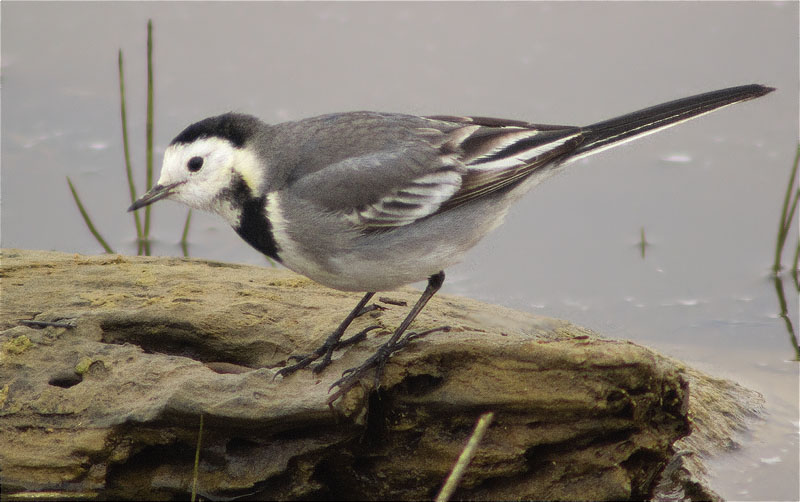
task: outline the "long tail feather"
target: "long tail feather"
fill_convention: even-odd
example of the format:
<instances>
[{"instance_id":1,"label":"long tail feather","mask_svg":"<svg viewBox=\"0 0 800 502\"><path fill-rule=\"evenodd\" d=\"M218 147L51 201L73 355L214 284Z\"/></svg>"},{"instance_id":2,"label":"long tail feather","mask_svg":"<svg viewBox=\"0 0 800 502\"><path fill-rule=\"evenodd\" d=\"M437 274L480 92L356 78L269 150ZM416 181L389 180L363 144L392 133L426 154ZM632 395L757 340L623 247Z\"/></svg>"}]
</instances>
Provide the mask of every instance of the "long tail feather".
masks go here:
<instances>
[{"instance_id":1,"label":"long tail feather","mask_svg":"<svg viewBox=\"0 0 800 502\"><path fill-rule=\"evenodd\" d=\"M729 105L759 97L775 90L774 88L754 84L718 90L672 101L647 108L582 128L585 138L581 145L569 155L569 161L590 155L645 135L670 127Z\"/></svg>"}]
</instances>

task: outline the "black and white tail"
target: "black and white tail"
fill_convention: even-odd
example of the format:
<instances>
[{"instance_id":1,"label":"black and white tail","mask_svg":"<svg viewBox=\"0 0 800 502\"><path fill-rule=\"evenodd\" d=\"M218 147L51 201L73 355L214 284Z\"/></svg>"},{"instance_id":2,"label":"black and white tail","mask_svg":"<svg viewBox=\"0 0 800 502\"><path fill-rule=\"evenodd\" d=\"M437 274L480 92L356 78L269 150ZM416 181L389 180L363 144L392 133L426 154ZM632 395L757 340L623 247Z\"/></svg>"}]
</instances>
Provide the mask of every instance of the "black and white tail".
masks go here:
<instances>
[{"instance_id":1,"label":"black and white tail","mask_svg":"<svg viewBox=\"0 0 800 502\"><path fill-rule=\"evenodd\" d=\"M730 105L759 97L773 91L775 88L754 84L723 89L676 100L654 106L581 128L584 138L580 145L569 155L570 159L583 157L684 122Z\"/></svg>"},{"instance_id":2,"label":"black and white tail","mask_svg":"<svg viewBox=\"0 0 800 502\"><path fill-rule=\"evenodd\" d=\"M443 164L447 164L445 159L456 157L466 169L460 175L460 186L449 191L448 198L436 208L440 211L457 206L475 198L513 187L535 173L549 172L552 168L678 124L729 105L756 98L771 92L773 88L754 84L723 89L672 101L583 127L532 124L518 121L481 117L462 117L438 116L429 118L461 125L441 138Z\"/></svg>"}]
</instances>

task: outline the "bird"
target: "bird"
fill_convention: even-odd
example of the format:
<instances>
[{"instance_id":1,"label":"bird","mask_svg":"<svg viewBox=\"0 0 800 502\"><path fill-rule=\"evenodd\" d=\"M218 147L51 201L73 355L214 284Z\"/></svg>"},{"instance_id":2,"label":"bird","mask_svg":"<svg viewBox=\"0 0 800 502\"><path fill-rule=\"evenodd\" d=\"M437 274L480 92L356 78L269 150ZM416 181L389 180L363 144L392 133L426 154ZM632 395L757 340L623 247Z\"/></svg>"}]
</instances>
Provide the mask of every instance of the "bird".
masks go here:
<instances>
[{"instance_id":1,"label":"bird","mask_svg":"<svg viewBox=\"0 0 800 502\"><path fill-rule=\"evenodd\" d=\"M330 364L334 350L364 338L373 327L342 341L349 324L365 310L373 294L427 279L425 289L402 322L374 354L357 367L347 370L330 388L339 387L328 403L350 390L369 370L374 370L376 382L389 357L425 333L410 332L408 328L445 281L444 269L460 261L466 252L501 223L511 204L569 163L716 110L771 93L775 88L754 84L721 89L663 103L583 127L539 124L516 120L471 116L423 116L365 111L336 113L271 125L252 115L231 112L197 121L180 132L165 149L159 181L127 209L131 212L165 198L219 215L251 246L289 269L332 289L365 293L355 307L317 349L275 372L283 378L314 363L312 370L318 373Z\"/></svg>"}]
</instances>

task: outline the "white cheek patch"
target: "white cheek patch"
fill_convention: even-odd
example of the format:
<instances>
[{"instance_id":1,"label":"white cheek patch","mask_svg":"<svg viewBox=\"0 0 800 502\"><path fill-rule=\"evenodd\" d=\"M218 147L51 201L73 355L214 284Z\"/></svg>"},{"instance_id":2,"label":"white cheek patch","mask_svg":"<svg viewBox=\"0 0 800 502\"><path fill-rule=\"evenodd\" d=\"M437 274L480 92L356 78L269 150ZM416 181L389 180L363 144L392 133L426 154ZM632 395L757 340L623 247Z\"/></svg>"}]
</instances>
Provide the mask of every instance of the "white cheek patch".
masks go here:
<instances>
[{"instance_id":1,"label":"white cheek patch","mask_svg":"<svg viewBox=\"0 0 800 502\"><path fill-rule=\"evenodd\" d=\"M171 199L185 204L191 207L218 213L235 226L240 217L240 211L223 203L219 203L220 194L231 189L235 179L242 179L256 197L264 191L266 185L265 174L257 154L245 148L237 148L228 140L217 137L201 137L190 143L177 143L168 147L164 154L164 161L158 184L167 185L179 184L170 195ZM189 169L189 163L195 156L203 159L202 165L195 172Z\"/></svg>"},{"instance_id":2,"label":"white cheek patch","mask_svg":"<svg viewBox=\"0 0 800 502\"><path fill-rule=\"evenodd\" d=\"M164 184L171 183L192 177L202 178L207 183L217 184L229 179L229 173L225 172L225 168L231 169L241 176L254 193L259 193L263 187L264 181L263 170L256 154L249 150L241 148L235 148L229 141L219 138L212 137L199 139L189 144L178 144L172 145L165 150L163 166L159 183ZM187 167L189 160L195 156L204 158L204 166L195 174L190 172Z\"/></svg>"},{"instance_id":3,"label":"white cheek patch","mask_svg":"<svg viewBox=\"0 0 800 502\"><path fill-rule=\"evenodd\" d=\"M162 171L158 183L164 185L171 185L177 183L181 183L174 191L170 198L198 209L208 209L213 200L220 191L230 185L231 179L230 167L233 163L236 150L230 142L224 139L216 137L207 137L198 139L190 143L177 143L169 146L165 151ZM193 157L199 157L204 160L199 170L193 172L187 167Z\"/></svg>"},{"instance_id":4,"label":"white cheek patch","mask_svg":"<svg viewBox=\"0 0 800 502\"><path fill-rule=\"evenodd\" d=\"M161 176L166 181L173 182L185 179L191 176L204 174L208 167L222 166L229 163L233 157L235 149L229 141L216 137L199 138L191 143L178 143L169 146L165 152ZM188 170L188 162L194 157L200 157L204 159L203 167L195 174Z\"/></svg>"}]
</instances>

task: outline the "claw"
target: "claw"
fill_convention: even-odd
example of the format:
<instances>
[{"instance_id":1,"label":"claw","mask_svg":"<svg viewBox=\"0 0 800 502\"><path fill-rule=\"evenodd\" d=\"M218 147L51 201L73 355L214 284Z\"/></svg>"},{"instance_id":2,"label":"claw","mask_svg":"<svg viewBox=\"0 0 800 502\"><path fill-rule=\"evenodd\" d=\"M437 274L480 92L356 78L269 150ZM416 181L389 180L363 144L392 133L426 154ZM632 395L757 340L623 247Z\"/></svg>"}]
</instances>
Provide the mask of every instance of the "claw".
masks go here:
<instances>
[{"instance_id":1,"label":"claw","mask_svg":"<svg viewBox=\"0 0 800 502\"><path fill-rule=\"evenodd\" d=\"M329 387L329 391L337 387L339 388L328 398L327 403L330 405L346 393L359 382L366 372L373 368L375 369L374 380L375 389L380 388L380 380L387 362L393 354L401 350L413 341L424 337L435 332L447 332L451 329L448 325L431 329L418 333L414 332L408 333L399 340L395 342L389 341L379 347L375 353L359 366L345 370L340 378Z\"/></svg>"}]
</instances>

